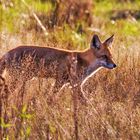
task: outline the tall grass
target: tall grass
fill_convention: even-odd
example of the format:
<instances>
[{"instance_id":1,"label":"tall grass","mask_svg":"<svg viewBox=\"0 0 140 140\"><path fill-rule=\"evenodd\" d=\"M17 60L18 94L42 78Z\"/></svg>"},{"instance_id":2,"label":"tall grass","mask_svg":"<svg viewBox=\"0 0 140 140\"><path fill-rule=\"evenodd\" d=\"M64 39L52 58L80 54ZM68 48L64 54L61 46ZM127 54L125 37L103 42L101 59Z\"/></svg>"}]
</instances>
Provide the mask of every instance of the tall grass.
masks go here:
<instances>
[{"instance_id":1,"label":"tall grass","mask_svg":"<svg viewBox=\"0 0 140 140\"><path fill-rule=\"evenodd\" d=\"M18 81L14 86L17 88L13 88L13 80L8 76L5 83L0 79L0 111L1 115L0 124L1 128L0 135L2 139L24 139L39 140L41 139L72 140L77 138L78 136L80 140L113 140L117 139L130 140L128 139L136 140L140 139L140 92L140 52L139 41L140 43L139 31L140 25L139 20L133 22L129 19L124 19L113 21L110 20L110 13L114 8L113 4L114 2L119 9L123 9L123 6L115 1L111 2L107 1L101 1L99 4L96 0L92 9L93 19L92 25L87 25L85 21L78 20L74 25L67 23L48 30L50 35L46 38L37 28L28 29L26 24L31 24L31 26L37 26L35 23L27 22L28 20L22 20L27 23L22 25L20 20L23 14L25 18L31 19L25 7L20 4L15 5L12 7L7 6L7 10L3 10L2 17L3 21L0 27L1 31L0 41L1 51L1 55L8 50L22 44L30 44L81 50L87 48L91 37L93 33L98 34L101 38L103 40L111 35L115 33L114 41L111 50L113 58L117 65L117 68L113 70L102 69L86 82L84 87L85 95L88 99L87 104L84 104L80 97L75 97L78 96L78 91L74 97L73 90L66 85L60 92L57 100L51 103L50 99L53 95L53 90L55 79L34 78L25 82L22 78L20 80L20 73L17 72L13 73L14 78L17 77ZM44 5L41 1L34 1L33 3L38 6L37 10L42 13ZM138 0L136 4L130 2L126 3L131 10L134 4L137 8L140 5ZM31 76L29 68L24 75L26 77ZM22 9L16 10L17 5ZM10 28L14 28L16 29L11 31ZM10 13L13 13L9 19ZM28 1L31 5L32 1ZM106 2L107 6L103 6ZM15 22L17 26L13 26Z\"/></svg>"}]
</instances>

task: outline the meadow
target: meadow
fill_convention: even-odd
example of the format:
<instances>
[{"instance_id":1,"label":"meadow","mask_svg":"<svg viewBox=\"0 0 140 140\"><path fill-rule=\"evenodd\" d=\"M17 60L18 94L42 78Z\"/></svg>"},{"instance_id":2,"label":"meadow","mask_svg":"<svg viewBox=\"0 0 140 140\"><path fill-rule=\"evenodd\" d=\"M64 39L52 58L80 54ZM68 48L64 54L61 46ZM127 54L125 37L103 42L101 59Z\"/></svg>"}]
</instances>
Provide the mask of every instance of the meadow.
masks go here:
<instances>
[{"instance_id":1,"label":"meadow","mask_svg":"<svg viewBox=\"0 0 140 140\"><path fill-rule=\"evenodd\" d=\"M53 102L49 100L49 96L53 97L53 90L55 79L50 78L48 79L35 77L31 80L26 82L20 79L20 72L13 72L13 77L17 77L19 83L13 84L15 82L8 76L7 80L10 84L5 83L0 79L0 138L3 140L76 140L140 140L140 34L140 1L138 0L75 0L59 0L61 1L53 0L20 0L0 0L0 57L9 50L23 44L26 45L33 45L46 46L66 49L71 50L83 50L89 47L89 44L93 34L98 34L102 41L114 34L114 40L111 49L112 56L118 67L112 70L102 69L86 82L84 88L85 94L88 101L86 104L79 98L76 102L77 107L75 111L75 100L73 94L73 90L67 86L59 93L59 97L57 101ZM28 68L26 64L23 68L25 72L24 78L29 77L29 71L33 71L30 64ZM78 131L74 129L78 127Z\"/></svg>"}]
</instances>

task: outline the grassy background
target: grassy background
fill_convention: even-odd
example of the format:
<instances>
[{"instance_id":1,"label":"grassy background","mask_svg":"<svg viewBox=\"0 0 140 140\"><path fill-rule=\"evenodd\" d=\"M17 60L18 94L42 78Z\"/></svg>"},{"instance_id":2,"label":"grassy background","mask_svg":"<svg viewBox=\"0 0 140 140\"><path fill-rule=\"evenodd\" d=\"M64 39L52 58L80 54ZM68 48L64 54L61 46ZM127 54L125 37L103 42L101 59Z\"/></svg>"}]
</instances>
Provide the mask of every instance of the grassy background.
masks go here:
<instances>
[{"instance_id":1,"label":"grassy background","mask_svg":"<svg viewBox=\"0 0 140 140\"><path fill-rule=\"evenodd\" d=\"M140 84L140 48L139 44L140 40L139 34L140 28L140 0L130 0L102 0L76 1L72 0L55 2L50 0L34 0L36 1L26 0L31 9L29 10L20 0L9 0L7 1L0 1L0 48L0 56L10 49L22 44L31 44L35 45L56 47L74 50L82 50L88 47L92 36L95 33L99 35L102 41L110 36L110 35L115 34L115 38L111 50L114 60L117 64L117 68L111 71L106 69L101 70L85 84L84 89L89 102L86 106L80 99L78 102L78 117L79 139L82 140L130 140L140 140ZM59 100L50 104L49 97L53 95L52 91L54 79L44 79L34 78L34 79L25 83L20 80L14 92L11 92L9 88L4 86L3 82L0 86L3 109L2 107L1 125L2 129L1 137L11 140L12 139L34 139L38 140L42 139L71 140L75 139L75 134L73 114L74 113L73 102L70 89L66 86L60 93ZM32 10L35 12L47 30L48 34L47 36L45 35L32 15ZM18 76L17 72L14 76Z\"/></svg>"}]
</instances>

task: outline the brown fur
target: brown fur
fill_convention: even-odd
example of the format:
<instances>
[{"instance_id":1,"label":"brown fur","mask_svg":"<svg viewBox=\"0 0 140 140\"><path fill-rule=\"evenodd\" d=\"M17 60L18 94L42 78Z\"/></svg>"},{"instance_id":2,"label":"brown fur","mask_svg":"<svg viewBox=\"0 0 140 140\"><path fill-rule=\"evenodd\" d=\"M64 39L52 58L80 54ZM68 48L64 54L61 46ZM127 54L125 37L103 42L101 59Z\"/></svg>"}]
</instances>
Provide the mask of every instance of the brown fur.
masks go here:
<instances>
[{"instance_id":1,"label":"brown fur","mask_svg":"<svg viewBox=\"0 0 140 140\"><path fill-rule=\"evenodd\" d=\"M84 79L100 67L102 67L102 65L95 62L101 61L102 63L103 59L107 63L111 63L111 68L116 67L112 65L115 65L111 58L111 55L109 49L107 48L108 44L107 43L111 40L112 43L112 37L107 40L103 43L101 43L97 35L94 35L92 40L91 43L92 43L90 48L82 52L83 51L71 51L53 48L44 47L32 46L20 46L7 52L1 59L0 62L0 66L1 74L3 73L4 69L9 69L13 68L17 70L21 68L22 70L23 61L26 57L30 57L33 62L35 63L36 67L32 68L30 64L26 63L25 66L26 68L34 74L29 74L32 75L25 80L27 80L32 78L33 77L38 76L42 76L46 78L50 77L56 79L56 88L54 89L58 89L66 83L69 82L72 84L81 83L83 79ZM44 69L45 67L45 71L42 75L42 72L40 68L41 66L42 64ZM21 70L20 73L21 75L25 73ZM102 58L105 54L106 58ZM15 77L18 79L18 76ZM103 66L106 67L108 66Z\"/></svg>"}]
</instances>

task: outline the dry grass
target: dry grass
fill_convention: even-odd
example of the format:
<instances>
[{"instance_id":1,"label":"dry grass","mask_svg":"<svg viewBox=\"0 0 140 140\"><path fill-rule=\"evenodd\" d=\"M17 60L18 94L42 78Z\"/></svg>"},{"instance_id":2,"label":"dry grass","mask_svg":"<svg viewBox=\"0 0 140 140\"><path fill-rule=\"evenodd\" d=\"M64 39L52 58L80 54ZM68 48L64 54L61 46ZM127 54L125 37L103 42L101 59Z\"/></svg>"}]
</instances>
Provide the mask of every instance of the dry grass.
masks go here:
<instances>
[{"instance_id":1,"label":"dry grass","mask_svg":"<svg viewBox=\"0 0 140 140\"><path fill-rule=\"evenodd\" d=\"M139 123L140 123L139 115L140 111L139 105L140 101L139 97L140 95L140 89L139 85L140 80L139 69L140 64L139 59L139 52L138 42L134 43L132 47L127 48L123 46L123 42L121 41L119 36L115 36L114 46L111 50L114 58L118 66L115 70L109 70L103 69L101 70L85 84L85 89L86 95L89 101L86 105L79 99L77 103L77 111L78 127L79 131L78 135L80 140L91 139L106 139L121 139L125 140L132 139L138 140L140 137L139 129L140 129ZM1 87L2 115L3 120L5 124L9 124L7 127L3 126L3 138L8 137L14 139L34 139L38 140L43 139L75 139L75 125L74 118L73 114L74 114L72 90L66 86L59 94L59 98L56 102L50 103L49 97L53 95L52 90L55 79L34 78L35 79L30 80L25 83L23 80L19 80L16 89L12 92L6 87L2 83ZM24 74L28 76L28 72ZM5 45L3 41L3 46ZM18 75L16 72L16 76Z\"/></svg>"},{"instance_id":2,"label":"dry grass","mask_svg":"<svg viewBox=\"0 0 140 140\"><path fill-rule=\"evenodd\" d=\"M65 87L58 93L59 97L55 102L51 102L50 97L53 97L53 91L55 79L50 78L48 79L36 77L30 80L26 81L26 78L31 76L32 72L28 67L24 67L25 71L24 75L20 76L20 71L12 71L12 77L17 77L18 81L13 80L11 77L7 77L6 83L0 78L0 104L1 126L0 135L1 139L18 140L26 139L35 140L75 140L78 133L79 140L140 140L140 70L140 48L139 46L140 38L135 32L139 27L139 23L134 23L131 21L117 21L112 24L109 19L99 16L93 16L94 21L93 28L91 28L92 32L98 33L101 38L107 38L109 34L116 33L112 49L111 50L114 60L117 64L117 68L113 70L102 69L86 82L84 88L86 97L88 98L87 104L84 104L82 100L77 97L78 92L73 92L76 94L73 94L72 89L67 86ZM58 47L72 49L76 47L80 49L84 49L76 46L77 42L75 44L71 42L70 36L72 32L76 33L75 29L70 30L63 27L56 27L50 31L50 38L46 38L41 33L34 30L25 32L22 26L17 33L9 33L6 28L2 29L0 40L0 48L1 46L0 54L2 55L8 50L22 44L27 44ZM84 28L84 32L87 39L89 41L91 32L88 28ZM103 4L107 4L104 8L102 13L95 13L106 15L104 11L105 9L109 9L111 4L105 0ZM68 21L73 24L77 18L74 14L73 21ZM57 14L60 19L63 13L61 12ZM63 21L57 22L63 25ZM77 36L80 37L80 34L73 34ZM68 11L67 7L64 7L66 11ZM97 11L101 9L97 7ZM103 5L97 5L100 7ZM63 2L61 6L63 7ZM125 29L125 25L127 25ZM127 34L123 33L127 32Z\"/></svg>"}]
</instances>

